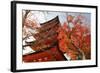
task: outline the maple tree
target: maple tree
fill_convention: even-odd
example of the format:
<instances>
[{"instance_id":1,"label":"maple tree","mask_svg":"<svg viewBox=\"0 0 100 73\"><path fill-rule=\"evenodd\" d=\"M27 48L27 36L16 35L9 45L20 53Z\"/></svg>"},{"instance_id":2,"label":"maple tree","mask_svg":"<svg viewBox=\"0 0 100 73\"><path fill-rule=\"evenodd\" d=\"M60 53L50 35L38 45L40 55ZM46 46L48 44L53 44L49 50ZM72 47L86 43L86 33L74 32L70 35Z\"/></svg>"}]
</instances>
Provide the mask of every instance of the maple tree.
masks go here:
<instances>
[{"instance_id":1,"label":"maple tree","mask_svg":"<svg viewBox=\"0 0 100 73\"><path fill-rule=\"evenodd\" d=\"M59 48L62 52L67 54L71 59L71 60L84 59L90 59L91 57L91 46L90 48L91 44L90 45L91 41L91 37L90 33L89 28L84 25L85 26L81 25L81 20L79 20L79 18L82 16L78 16L78 21L74 23L76 24L73 25L75 25L72 29L71 31L68 27L68 24L66 22L62 25L64 26L61 26L58 30L58 39L57 37L58 40ZM69 19L71 19L70 17Z\"/></svg>"}]
</instances>

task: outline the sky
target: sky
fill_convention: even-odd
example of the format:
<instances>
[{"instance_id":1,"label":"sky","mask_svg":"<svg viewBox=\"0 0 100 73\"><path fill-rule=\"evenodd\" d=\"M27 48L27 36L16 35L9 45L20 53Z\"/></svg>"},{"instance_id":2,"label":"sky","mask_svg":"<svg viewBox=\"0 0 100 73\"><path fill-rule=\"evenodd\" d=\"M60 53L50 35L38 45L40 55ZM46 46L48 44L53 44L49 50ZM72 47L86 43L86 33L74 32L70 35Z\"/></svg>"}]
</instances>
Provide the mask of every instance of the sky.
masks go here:
<instances>
[{"instance_id":1,"label":"sky","mask_svg":"<svg viewBox=\"0 0 100 73\"><path fill-rule=\"evenodd\" d=\"M67 22L67 19L66 19L68 15L73 15L71 16L78 17L76 16L80 15L84 16L85 20L84 18L83 22L89 25L92 23L90 23L91 21L91 14L89 13L84 13L72 12L74 13L70 12L58 12L54 11L56 12L48 11L32 11L28 14L29 18L30 19L34 19L39 23L43 23L52 19L56 17L57 16L58 16L61 24L64 24L62 23Z\"/></svg>"}]
</instances>

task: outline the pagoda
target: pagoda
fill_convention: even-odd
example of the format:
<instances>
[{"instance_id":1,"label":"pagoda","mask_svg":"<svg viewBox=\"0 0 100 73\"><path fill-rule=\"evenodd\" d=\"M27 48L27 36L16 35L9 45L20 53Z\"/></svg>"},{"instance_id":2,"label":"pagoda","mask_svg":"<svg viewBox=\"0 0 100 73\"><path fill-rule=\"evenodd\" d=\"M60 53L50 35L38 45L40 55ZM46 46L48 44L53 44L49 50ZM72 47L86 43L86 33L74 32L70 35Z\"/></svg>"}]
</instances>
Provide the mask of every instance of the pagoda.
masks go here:
<instances>
[{"instance_id":1,"label":"pagoda","mask_svg":"<svg viewBox=\"0 0 100 73\"><path fill-rule=\"evenodd\" d=\"M54 18L44 23L40 24L42 26L37 29L38 33L32 34L36 40L32 42L27 42L27 43L32 49L36 51L35 53L27 54L28 55L23 55L23 61L26 62L37 62L52 61L58 61L65 60L65 57L64 57L62 52L59 50L57 37L58 35L57 29L58 31L58 29L61 25L59 19L58 15L57 17Z\"/></svg>"}]
</instances>

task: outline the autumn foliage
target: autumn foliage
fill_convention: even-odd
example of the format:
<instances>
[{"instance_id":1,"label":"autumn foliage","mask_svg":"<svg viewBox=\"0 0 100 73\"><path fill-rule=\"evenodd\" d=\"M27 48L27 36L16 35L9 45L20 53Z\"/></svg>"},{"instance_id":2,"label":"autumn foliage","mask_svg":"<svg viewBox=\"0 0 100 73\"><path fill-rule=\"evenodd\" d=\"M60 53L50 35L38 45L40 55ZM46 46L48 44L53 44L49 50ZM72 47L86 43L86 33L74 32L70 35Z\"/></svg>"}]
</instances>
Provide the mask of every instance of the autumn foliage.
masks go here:
<instances>
[{"instance_id":1,"label":"autumn foliage","mask_svg":"<svg viewBox=\"0 0 100 73\"><path fill-rule=\"evenodd\" d=\"M89 59L91 58L91 46L90 48L91 44L91 36L89 28L84 25L80 25L82 24L78 21L76 24L76 21L74 25L73 23L74 26L71 31L69 27L68 29L68 24L65 22L62 27L61 26L58 30L58 35L57 40L58 38L59 49L64 53L68 55L71 59L72 60Z\"/></svg>"},{"instance_id":2,"label":"autumn foliage","mask_svg":"<svg viewBox=\"0 0 100 73\"><path fill-rule=\"evenodd\" d=\"M69 58L70 56L70 60L80 60L91 59L91 40L90 25L85 23L86 22L82 22L83 19L84 21L84 17L80 15L75 17L71 15L68 15L66 18L66 22L65 22L62 24L60 22L56 22L60 20L59 19L54 22L54 19L51 24L51 22L45 23L45 25L40 25L37 21L36 23L35 19L27 18L26 16L30 15L31 18L31 16L32 15L28 13L31 11L27 11L23 20L23 35L24 35L26 36L22 38L25 38L31 36L32 36L36 39L34 43L31 44L31 48L36 51L42 51L40 50L44 51L44 49L49 47L55 44L53 43L56 43L57 47L51 48L52 49L59 49L61 53L66 54ZM33 60L33 58L38 57L35 59L39 59L39 60L38 61L42 61L42 60L38 58L40 58L40 56L45 56L46 53L48 57L49 56L50 60L52 59L51 56L52 54L54 57L54 53L53 55L51 51L50 54L48 54L47 50L45 53L42 53L38 55L36 54L34 57L33 55L29 56L30 57L24 56L27 58L23 58L28 60L30 61L34 61L34 62L37 60ZM53 51L58 51L56 50L50 50ZM58 25L58 23L61 24L61 25ZM89 27L87 26L85 25L89 25ZM46 25L49 24L50 26ZM56 56L59 57L60 59L60 56ZM47 59L45 58L44 58L42 59ZM48 60L49 62L49 59Z\"/></svg>"}]
</instances>

